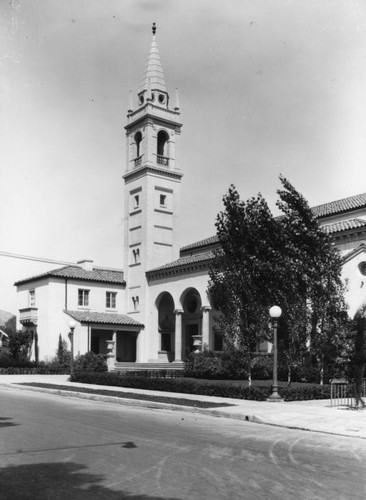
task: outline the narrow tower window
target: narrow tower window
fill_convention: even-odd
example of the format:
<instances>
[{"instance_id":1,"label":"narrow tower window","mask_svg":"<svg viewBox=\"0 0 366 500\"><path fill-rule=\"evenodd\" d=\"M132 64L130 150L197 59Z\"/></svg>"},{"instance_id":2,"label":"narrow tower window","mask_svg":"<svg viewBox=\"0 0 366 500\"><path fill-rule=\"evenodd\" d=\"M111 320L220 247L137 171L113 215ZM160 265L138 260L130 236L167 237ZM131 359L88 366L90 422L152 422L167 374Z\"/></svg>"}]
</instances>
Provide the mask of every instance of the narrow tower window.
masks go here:
<instances>
[{"instance_id":1,"label":"narrow tower window","mask_svg":"<svg viewBox=\"0 0 366 500\"><path fill-rule=\"evenodd\" d=\"M141 147L142 135L140 131L136 133L134 139L135 139L136 149L136 158L139 158L141 155Z\"/></svg>"},{"instance_id":2,"label":"narrow tower window","mask_svg":"<svg viewBox=\"0 0 366 500\"><path fill-rule=\"evenodd\" d=\"M168 163L168 141L169 137L166 131L163 130L159 131L159 132L157 136L157 153L158 157L157 160L158 164L166 165L167 167Z\"/></svg>"},{"instance_id":3,"label":"narrow tower window","mask_svg":"<svg viewBox=\"0 0 366 500\"><path fill-rule=\"evenodd\" d=\"M160 205L164 207L166 206L166 195L162 194L160 196Z\"/></svg>"},{"instance_id":4,"label":"narrow tower window","mask_svg":"<svg viewBox=\"0 0 366 500\"><path fill-rule=\"evenodd\" d=\"M134 311L138 311L139 309L139 298L138 296L134 296L133 298L132 296L133 306Z\"/></svg>"},{"instance_id":5,"label":"narrow tower window","mask_svg":"<svg viewBox=\"0 0 366 500\"><path fill-rule=\"evenodd\" d=\"M140 263L140 252L138 248L136 249L134 249L132 253L133 253L133 259L135 264Z\"/></svg>"}]
</instances>

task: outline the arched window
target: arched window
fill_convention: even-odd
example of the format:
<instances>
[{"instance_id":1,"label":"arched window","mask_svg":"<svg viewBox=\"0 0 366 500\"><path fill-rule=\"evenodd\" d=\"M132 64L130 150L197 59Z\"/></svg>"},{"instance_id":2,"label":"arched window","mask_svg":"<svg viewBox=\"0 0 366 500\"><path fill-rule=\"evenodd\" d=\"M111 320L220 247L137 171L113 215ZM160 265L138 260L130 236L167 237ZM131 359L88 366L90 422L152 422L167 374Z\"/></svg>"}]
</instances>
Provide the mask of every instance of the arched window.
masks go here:
<instances>
[{"instance_id":1,"label":"arched window","mask_svg":"<svg viewBox=\"0 0 366 500\"><path fill-rule=\"evenodd\" d=\"M168 144L169 137L166 131L162 130L161 129L158 133L157 138L157 150L158 164L167 165L168 165Z\"/></svg>"},{"instance_id":2,"label":"arched window","mask_svg":"<svg viewBox=\"0 0 366 500\"><path fill-rule=\"evenodd\" d=\"M140 147L142 139L142 135L140 131L136 133L134 139L135 139L136 147L136 158L139 158L141 154L141 150Z\"/></svg>"}]
</instances>

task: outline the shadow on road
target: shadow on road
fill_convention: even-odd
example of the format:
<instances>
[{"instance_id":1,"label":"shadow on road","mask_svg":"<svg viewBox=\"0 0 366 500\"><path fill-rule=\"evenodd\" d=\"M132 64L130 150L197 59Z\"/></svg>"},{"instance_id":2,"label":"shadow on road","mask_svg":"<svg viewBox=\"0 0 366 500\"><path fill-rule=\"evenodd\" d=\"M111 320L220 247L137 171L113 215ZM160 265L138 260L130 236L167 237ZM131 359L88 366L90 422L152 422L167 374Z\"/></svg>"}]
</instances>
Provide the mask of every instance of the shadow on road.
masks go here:
<instances>
[{"instance_id":1,"label":"shadow on road","mask_svg":"<svg viewBox=\"0 0 366 500\"><path fill-rule=\"evenodd\" d=\"M97 483L102 483L104 479L103 475L91 474L85 471L86 467L80 464L70 462L60 463L40 463L27 465L11 466L0 468L1 483L0 500L21 500L30 499L45 500L84 499L108 499L119 500L123 499L140 500L162 500L163 497L144 495L136 495L123 490L112 490ZM180 500L177 498L165 498L165 500Z\"/></svg>"},{"instance_id":2,"label":"shadow on road","mask_svg":"<svg viewBox=\"0 0 366 500\"><path fill-rule=\"evenodd\" d=\"M7 427L11 427L21 425L10 421L13 419L6 417L0 417L0 428Z\"/></svg>"}]
</instances>

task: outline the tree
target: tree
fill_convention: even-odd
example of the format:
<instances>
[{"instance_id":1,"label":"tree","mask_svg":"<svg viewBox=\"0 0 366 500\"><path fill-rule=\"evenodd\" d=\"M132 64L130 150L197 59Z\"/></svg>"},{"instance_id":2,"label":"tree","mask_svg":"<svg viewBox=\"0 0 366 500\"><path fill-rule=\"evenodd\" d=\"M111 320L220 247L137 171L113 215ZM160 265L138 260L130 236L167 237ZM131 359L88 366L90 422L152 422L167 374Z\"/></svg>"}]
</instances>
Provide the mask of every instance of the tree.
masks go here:
<instances>
[{"instance_id":1,"label":"tree","mask_svg":"<svg viewBox=\"0 0 366 500\"><path fill-rule=\"evenodd\" d=\"M64 366L69 366L70 360L70 353L68 349L68 343L62 337L60 333L58 343L58 347L56 353L56 359L58 364Z\"/></svg>"},{"instance_id":2,"label":"tree","mask_svg":"<svg viewBox=\"0 0 366 500\"><path fill-rule=\"evenodd\" d=\"M245 202L241 201L235 186L230 186L228 193L223 197L224 210L218 214L216 223L217 233L221 246L215 254L209 274L209 290L215 307L220 313L217 322L227 345L242 349L247 353L249 362L253 351L259 342L269 338L268 308L276 303L284 310L279 326L279 337L283 358L286 362L291 380L291 367L305 355L307 338L311 332L315 353L324 353L325 343L331 341L335 326L334 317L340 319L345 309L341 276L341 261L328 236L320 228L306 201L286 179L281 176L282 189L278 191L279 197L278 206L284 215L274 219L264 198L260 195Z\"/></svg>"},{"instance_id":3,"label":"tree","mask_svg":"<svg viewBox=\"0 0 366 500\"><path fill-rule=\"evenodd\" d=\"M294 328L303 331L307 326L307 335L310 340L311 353L315 356L321 368L321 383L324 370L324 360L329 360L331 352L334 356L340 351L346 342L347 332L347 316L344 295L345 287L341 278L341 258L330 237L319 225L305 198L296 190L286 178L279 176L284 189L277 191L280 199L277 203L278 208L285 214L281 221L285 238L284 244L288 255L287 264L290 271L289 275L294 285L293 296L288 296L288 307L286 312ZM298 307L303 307L303 313L298 315ZM296 311L295 318L292 310Z\"/></svg>"},{"instance_id":4,"label":"tree","mask_svg":"<svg viewBox=\"0 0 366 500\"><path fill-rule=\"evenodd\" d=\"M279 302L281 287L277 286L278 281L282 282L285 277L281 248L281 227L273 217L264 198L260 195L245 202L241 201L238 193L234 186L230 186L228 193L223 198L225 210L218 215L216 224L217 232L221 247L215 254L214 260L209 272L209 290L215 307L221 314L217 317L217 322L225 341L226 346L232 349L239 349L247 356L249 374L251 367L251 360L258 343L268 338L269 334L268 321L268 309L275 302Z\"/></svg>"},{"instance_id":5,"label":"tree","mask_svg":"<svg viewBox=\"0 0 366 500\"><path fill-rule=\"evenodd\" d=\"M9 334L9 342L8 347L10 352L14 359L21 361L25 361L29 360L32 343L32 334L26 331L16 331Z\"/></svg>"}]
</instances>

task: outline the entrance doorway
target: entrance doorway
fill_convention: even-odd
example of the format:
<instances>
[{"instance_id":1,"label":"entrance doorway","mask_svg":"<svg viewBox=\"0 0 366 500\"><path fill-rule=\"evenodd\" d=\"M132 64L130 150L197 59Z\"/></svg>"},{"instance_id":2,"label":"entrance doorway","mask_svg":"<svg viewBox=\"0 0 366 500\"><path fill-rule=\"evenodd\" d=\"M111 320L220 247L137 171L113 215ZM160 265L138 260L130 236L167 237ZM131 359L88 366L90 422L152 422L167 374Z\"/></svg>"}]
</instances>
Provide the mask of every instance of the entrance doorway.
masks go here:
<instances>
[{"instance_id":1,"label":"entrance doorway","mask_svg":"<svg viewBox=\"0 0 366 500\"><path fill-rule=\"evenodd\" d=\"M118 362L136 362L136 346L137 334L130 332L117 332L117 347L116 358Z\"/></svg>"}]
</instances>

